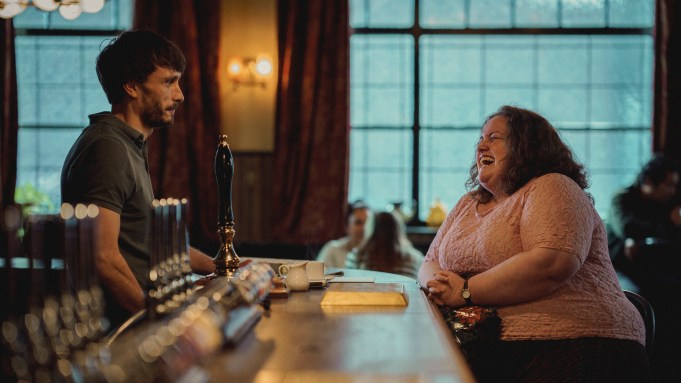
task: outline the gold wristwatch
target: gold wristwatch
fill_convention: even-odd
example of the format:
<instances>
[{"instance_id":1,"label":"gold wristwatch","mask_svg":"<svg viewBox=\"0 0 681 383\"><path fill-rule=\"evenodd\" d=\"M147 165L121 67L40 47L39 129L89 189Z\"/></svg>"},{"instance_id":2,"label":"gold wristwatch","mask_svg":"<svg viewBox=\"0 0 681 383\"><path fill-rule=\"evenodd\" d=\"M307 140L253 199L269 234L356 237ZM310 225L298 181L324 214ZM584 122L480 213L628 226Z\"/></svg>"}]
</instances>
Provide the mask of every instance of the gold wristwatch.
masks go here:
<instances>
[{"instance_id":1,"label":"gold wristwatch","mask_svg":"<svg viewBox=\"0 0 681 383\"><path fill-rule=\"evenodd\" d=\"M464 279L464 281L463 288L461 292L461 296L464 300L468 306L472 305L470 289L469 291L468 286L468 279L467 275Z\"/></svg>"}]
</instances>

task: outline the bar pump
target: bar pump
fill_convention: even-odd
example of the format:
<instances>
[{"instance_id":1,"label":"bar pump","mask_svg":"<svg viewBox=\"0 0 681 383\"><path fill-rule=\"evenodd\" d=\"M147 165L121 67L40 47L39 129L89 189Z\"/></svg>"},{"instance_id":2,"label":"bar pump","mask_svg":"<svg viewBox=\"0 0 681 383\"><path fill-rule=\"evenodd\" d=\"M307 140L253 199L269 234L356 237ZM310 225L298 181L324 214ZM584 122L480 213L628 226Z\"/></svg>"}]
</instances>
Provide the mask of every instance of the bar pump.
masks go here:
<instances>
[{"instance_id":1,"label":"bar pump","mask_svg":"<svg viewBox=\"0 0 681 383\"><path fill-rule=\"evenodd\" d=\"M233 240L235 234L234 225L234 219L232 207L232 182L234 171L233 157L227 141L227 135L219 135L219 143L215 158L214 169L218 187L219 199L219 210L217 234L220 240L220 247L217 254L213 260L216 266L215 276L232 276L239 268L240 260L234 249Z\"/></svg>"}]
</instances>

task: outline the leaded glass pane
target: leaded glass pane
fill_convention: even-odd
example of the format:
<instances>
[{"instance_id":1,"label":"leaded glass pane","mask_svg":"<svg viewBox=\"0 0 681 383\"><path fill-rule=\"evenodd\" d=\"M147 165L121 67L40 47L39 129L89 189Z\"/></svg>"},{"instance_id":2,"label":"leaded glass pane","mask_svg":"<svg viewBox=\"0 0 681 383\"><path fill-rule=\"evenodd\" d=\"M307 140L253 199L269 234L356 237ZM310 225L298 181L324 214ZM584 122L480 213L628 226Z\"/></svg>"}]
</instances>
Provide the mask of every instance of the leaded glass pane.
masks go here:
<instances>
[{"instance_id":1,"label":"leaded glass pane","mask_svg":"<svg viewBox=\"0 0 681 383\"><path fill-rule=\"evenodd\" d=\"M510 0L478 0L469 2L470 12L469 26L475 28L507 28L512 27L511 2Z\"/></svg>"},{"instance_id":2,"label":"leaded glass pane","mask_svg":"<svg viewBox=\"0 0 681 383\"><path fill-rule=\"evenodd\" d=\"M420 215L426 216L431 204L436 198L441 200L446 207L451 209L461 196L466 192L465 183L469 176L469 169L474 159L475 147L479 134L479 127L456 130L426 129L422 131L420 146L421 160L419 172L421 191L421 198Z\"/></svg>"},{"instance_id":3,"label":"leaded glass pane","mask_svg":"<svg viewBox=\"0 0 681 383\"><path fill-rule=\"evenodd\" d=\"M503 105L510 105L535 110L537 103L537 93L535 89L529 85L513 86L498 85L491 84L487 86L485 93L484 109L488 115Z\"/></svg>"},{"instance_id":4,"label":"leaded glass pane","mask_svg":"<svg viewBox=\"0 0 681 383\"><path fill-rule=\"evenodd\" d=\"M558 9L558 0L516 0L515 5L515 27L535 27L554 28L559 26Z\"/></svg>"},{"instance_id":5,"label":"leaded glass pane","mask_svg":"<svg viewBox=\"0 0 681 383\"><path fill-rule=\"evenodd\" d=\"M477 126L482 122L480 117L483 113L480 100L482 96L479 85L472 86L439 86L422 86L421 91L421 127L464 127Z\"/></svg>"},{"instance_id":6,"label":"leaded glass pane","mask_svg":"<svg viewBox=\"0 0 681 383\"><path fill-rule=\"evenodd\" d=\"M654 9L655 5L653 1L647 0L609 0L609 25L612 27L631 27L652 28L654 24Z\"/></svg>"},{"instance_id":7,"label":"leaded glass pane","mask_svg":"<svg viewBox=\"0 0 681 383\"><path fill-rule=\"evenodd\" d=\"M482 54L480 47L482 38L478 36L423 36L421 40L421 82L431 84L477 83L481 81L482 71Z\"/></svg>"},{"instance_id":8,"label":"leaded glass pane","mask_svg":"<svg viewBox=\"0 0 681 383\"><path fill-rule=\"evenodd\" d=\"M585 86L575 85L576 86L556 87L542 86L537 91L537 112L542 114L557 127L565 129L570 128L580 128L585 126L589 120L588 99L589 91Z\"/></svg>"},{"instance_id":9,"label":"leaded glass pane","mask_svg":"<svg viewBox=\"0 0 681 383\"><path fill-rule=\"evenodd\" d=\"M540 36L538 40L537 79L540 86L586 84L589 79L589 66L588 37L584 36Z\"/></svg>"},{"instance_id":10,"label":"leaded glass pane","mask_svg":"<svg viewBox=\"0 0 681 383\"><path fill-rule=\"evenodd\" d=\"M650 37L644 38L637 36L609 36L605 37L594 37L592 51L593 57L592 76L597 84L630 84L634 85L639 84L643 81L643 77L647 77L652 74L645 72L646 67L640 66L644 61L652 61L650 45L652 44Z\"/></svg>"},{"instance_id":11,"label":"leaded glass pane","mask_svg":"<svg viewBox=\"0 0 681 383\"><path fill-rule=\"evenodd\" d=\"M404 35L381 35L379 36L353 36L350 41L353 54L350 70L351 92L351 105L350 116L351 126L410 126L413 122L413 37Z\"/></svg>"},{"instance_id":12,"label":"leaded glass pane","mask_svg":"<svg viewBox=\"0 0 681 383\"><path fill-rule=\"evenodd\" d=\"M374 208L380 209L395 201L411 201L411 190L412 176L411 165L413 158L412 153L413 137L409 128L392 130L386 129L369 130L365 129L351 129L351 147L360 153L353 153L350 158L350 168L351 176L349 194L349 200L362 199Z\"/></svg>"},{"instance_id":13,"label":"leaded glass pane","mask_svg":"<svg viewBox=\"0 0 681 383\"><path fill-rule=\"evenodd\" d=\"M61 201L60 186L60 179L63 162L71 146L83 128L48 128L44 127L34 128L23 127L19 129L18 142L19 153L17 167L17 187L29 184L37 188L48 195L55 208L59 206Z\"/></svg>"},{"instance_id":14,"label":"leaded glass pane","mask_svg":"<svg viewBox=\"0 0 681 383\"><path fill-rule=\"evenodd\" d=\"M421 0L419 3L420 8L419 19L420 27L427 28L464 28L466 25L466 11L465 0Z\"/></svg>"},{"instance_id":15,"label":"leaded glass pane","mask_svg":"<svg viewBox=\"0 0 681 383\"><path fill-rule=\"evenodd\" d=\"M18 108L19 126L26 125L26 124L33 125L37 124L38 110L38 98L37 100L38 89L36 85L28 83L18 86ZM22 153L20 150L17 155L21 157ZM19 131L21 131L20 127Z\"/></svg>"},{"instance_id":16,"label":"leaded glass pane","mask_svg":"<svg viewBox=\"0 0 681 383\"><path fill-rule=\"evenodd\" d=\"M18 90L20 104L19 125L74 126L85 126L88 114L111 109L101 88L96 75L95 64L100 45L107 37L49 36L18 36L16 40L17 74L20 86Z\"/></svg>"},{"instance_id":17,"label":"leaded glass pane","mask_svg":"<svg viewBox=\"0 0 681 383\"><path fill-rule=\"evenodd\" d=\"M611 87L593 88L591 92L591 126L597 128L642 128L651 126L650 115L650 107L646 107L643 103L650 100L644 96L649 92L639 87L631 86L609 86Z\"/></svg>"},{"instance_id":18,"label":"leaded glass pane","mask_svg":"<svg viewBox=\"0 0 681 383\"><path fill-rule=\"evenodd\" d=\"M562 15L561 13L562 22L561 26L566 27L602 27L606 26L605 0L576 0L566 1L562 0Z\"/></svg>"},{"instance_id":19,"label":"leaded glass pane","mask_svg":"<svg viewBox=\"0 0 681 383\"><path fill-rule=\"evenodd\" d=\"M533 82L536 69L534 64L537 60L536 55L536 50L533 45L535 38L523 36L491 36L485 40L485 64L486 82L493 84L527 84Z\"/></svg>"},{"instance_id":20,"label":"leaded glass pane","mask_svg":"<svg viewBox=\"0 0 681 383\"><path fill-rule=\"evenodd\" d=\"M414 0L350 0L350 26L354 28L404 28L414 26Z\"/></svg>"}]
</instances>

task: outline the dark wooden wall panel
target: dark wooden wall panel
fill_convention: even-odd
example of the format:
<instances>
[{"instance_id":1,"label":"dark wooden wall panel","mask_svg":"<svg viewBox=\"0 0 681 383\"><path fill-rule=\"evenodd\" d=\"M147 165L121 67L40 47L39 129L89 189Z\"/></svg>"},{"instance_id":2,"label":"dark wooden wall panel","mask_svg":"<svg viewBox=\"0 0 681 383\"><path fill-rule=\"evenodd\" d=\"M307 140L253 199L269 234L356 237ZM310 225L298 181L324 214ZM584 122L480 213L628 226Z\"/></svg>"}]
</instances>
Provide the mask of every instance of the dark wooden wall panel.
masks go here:
<instances>
[{"instance_id":1,"label":"dark wooden wall panel","mask_svg":"<svg viewBox=\"0 0 681 383\"><path fill-rule=\"evenodd\" d=\"M272 239L272 228L274 223L272 217L272 153L233 153L235 170L233 181L233 205L236 235L235 236L235 245L246 243L269 243Z\"/></svg>"}]
</instances>

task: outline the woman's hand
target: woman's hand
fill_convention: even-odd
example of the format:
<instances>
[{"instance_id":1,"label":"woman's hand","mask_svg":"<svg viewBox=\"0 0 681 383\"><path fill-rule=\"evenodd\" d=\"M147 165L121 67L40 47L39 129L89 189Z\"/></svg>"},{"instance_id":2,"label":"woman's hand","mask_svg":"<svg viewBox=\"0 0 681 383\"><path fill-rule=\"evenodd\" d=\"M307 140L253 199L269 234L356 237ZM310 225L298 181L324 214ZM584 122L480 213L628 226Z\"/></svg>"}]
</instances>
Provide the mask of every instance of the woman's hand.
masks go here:
<instances>
[{"instance_id":1,"label":"woman's hand","mask_svg":"<svg viewBox=\"0 0 681 383\"><path fill-rule=\"evenodd\" d=\"M461 292L463 288L464 279L455 273L450 271L437 271L433 276L435 278L427 282L428 298L439 305L445 305L453 307L457 307L465 305L465 301L461 296Z\"/></svg>"}]
</instances>

